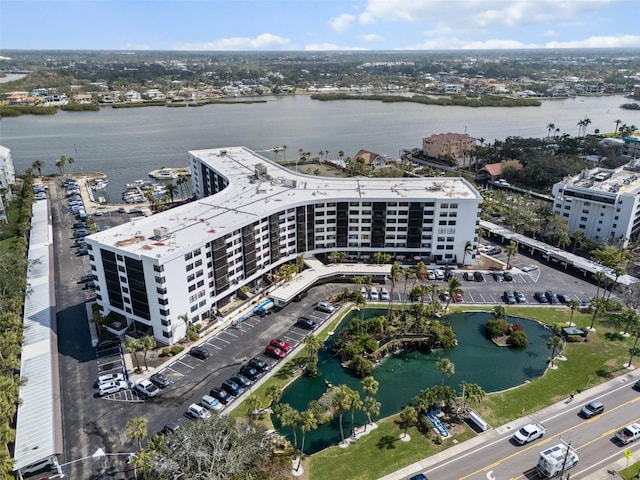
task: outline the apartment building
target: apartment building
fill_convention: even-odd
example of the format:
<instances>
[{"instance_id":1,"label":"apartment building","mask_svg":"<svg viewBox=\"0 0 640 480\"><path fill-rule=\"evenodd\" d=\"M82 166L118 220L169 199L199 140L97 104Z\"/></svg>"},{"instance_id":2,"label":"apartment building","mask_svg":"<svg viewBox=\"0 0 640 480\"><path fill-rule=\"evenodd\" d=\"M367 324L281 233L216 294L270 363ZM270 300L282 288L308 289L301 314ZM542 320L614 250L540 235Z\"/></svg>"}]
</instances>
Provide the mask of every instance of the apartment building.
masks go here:
<instances>
[{"instance_id":1,"label":"apartment building","mask_svg":"<svg viewBox=\"0 0 640 480\"><path fill-rule=\"evenodd\" d=\"M435 134L422 139L424 153L430 157L439 158L447 158L456 159L465 157L470 152L474 151L476 144L476 139L466 134L450 133L444 134Z\"/></svg>"},{"instance_id":2,"label":"apartment building","mask_svg":"<svg viewBox=\"0 0 640 480\"><path fill-rule=\"evenodd\" d=\"M613 241L626 247L630 239L637 237L640 231L640 160L634 160L614 170L601 168L586 170L574 177L565 179L555 184L552 189L554 200L553 211L567 220L571 234L577 231L583 231L587 237L596 242Z\"/></svg>"},{"instance_id":3,"label":"apartment building","mask_svg":"<svg viewBox=\"0 0 640 480\"><path fill-rule=\"evenodd\" d=\"M189 152L192 184L197 199L192 203L148 217L131 219L129 223L87 237L91 266L98 277L97 301L102 312L152 330L157 341L171 345L185 336L187 323L210 317L232 301L240 288L256 286L284 263L294 261L299 254L308 255L345 251L353 260L366 260L380 250L399 260L423 259L428 263L474 262L474 255L463 255L467 240L477 246L481 197L471 184L462 178L331 178L306 175L290 171L244 147L230 147Z\"/></svg>"},{"instance_id":4,"label":"apartment building","mask_svg":"<svg viewBox=\"0 0 640 480\"><path fill-rule=\"evenodd\" d=\"M4 200L13 200L13 195L10 187L15 184L15 172L10 149L0 145L0 222L7 222L7 217L4 205Z\"/></svg>"}]
</instances>

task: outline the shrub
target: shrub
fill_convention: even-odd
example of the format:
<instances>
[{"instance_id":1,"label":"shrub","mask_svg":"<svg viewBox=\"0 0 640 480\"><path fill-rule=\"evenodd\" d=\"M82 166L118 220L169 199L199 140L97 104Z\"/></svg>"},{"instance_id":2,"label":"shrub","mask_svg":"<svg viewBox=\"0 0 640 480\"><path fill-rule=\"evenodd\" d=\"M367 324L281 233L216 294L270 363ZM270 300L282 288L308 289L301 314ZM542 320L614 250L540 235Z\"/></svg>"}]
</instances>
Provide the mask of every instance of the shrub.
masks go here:
<instances>
[{"instance_id":1,"label":"shrub","mask_svg":"<svg viewBox=\"0 0 640 480\"><path fill-rule=\"evenodd\" d=\"M488 337L493 338L501 336L505 334L511 326L503 319L495 318L487 321L485 325L485 330Z\"/></svg>"},{"instance_id":2,"label":"shrub","mask_svg":"<svg viewBox=\"0 0 640 480\"><path fill-rule=\"evenodd\" d=\"M183 351L184 350L184 346L180 345L175 345L171 347L171 351L170 349L172 355L176 355Z\"/></svg>"},{"instance_id":3,"label":"shrub","mask_svg":"<svg viewBox=\"0 0 640 480\"><path fill-rule=\"evenodd\" d=\"M514 330L511 334L507 340L507 344L511 347L516 348L523 348L527 346L528 340L526 335L524 331L518 330Z\"/></svg>"},{"instance_id":4,"label":"shrub","mask_svg":"<svg viewBox=\"0 0 640 480\"><path fill-rule=\"evenodd\" d=\"M166 357L170 356L172 355L171 350L170 348L166 347L161 350L161 356Z\"/></svg>"}]
</instances>

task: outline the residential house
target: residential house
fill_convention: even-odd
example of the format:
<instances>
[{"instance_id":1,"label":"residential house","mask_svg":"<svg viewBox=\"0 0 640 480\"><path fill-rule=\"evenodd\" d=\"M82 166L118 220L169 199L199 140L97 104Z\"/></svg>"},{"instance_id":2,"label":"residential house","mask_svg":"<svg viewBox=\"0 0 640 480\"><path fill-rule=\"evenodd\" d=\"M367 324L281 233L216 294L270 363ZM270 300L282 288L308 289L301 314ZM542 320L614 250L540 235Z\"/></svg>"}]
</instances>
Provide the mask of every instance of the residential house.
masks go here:
<instances>
[{"instance_id":1,"label":"residential house","mask_svg":"<svg viewBox=\"0 0 640 480\"><path fill-rule=\"evenodd\" d=\"M362 163L371 169L375 169L380 168L386 166L388 159L388 157L372 152L365 150L359 150L355 155L350 158L357 163L358 159L362 159Z\"/></svg>"},{"instance_id":2,"label":"residential house","mask_svg":"<svg viewBox=\"0 0 640 480\"><path fill-rule=\"evenodd\" d=\"M518 171L522 170L523 166L519 160L507 160L502 162L487 164L478 170L476 180L481 182L488 181L496 181L502 178L504 168L513 168Z\"/></svg>"},{"instance_id":3,"label":"residential house","mask_svg":"<svg viewBox=\"0 0 640 480\"><path fill-rule=\"evenodd\" d=\"M138 103L142 101L142 99L141 95L138 91L132 90L130 90L125 93L125 101L131 103Z\"/></svg>"},{"instance_id":4,"label":"residential house","mask_svg":"<svg viewBox=\"0 0 640 480\"><path fill-rule=\"evenodd\" d=\"M72 97L73 101L80 104L88 104L92 103L93 98L91 94L83 93L81 94L77 94Z\"/></svg>"}]
</instances>

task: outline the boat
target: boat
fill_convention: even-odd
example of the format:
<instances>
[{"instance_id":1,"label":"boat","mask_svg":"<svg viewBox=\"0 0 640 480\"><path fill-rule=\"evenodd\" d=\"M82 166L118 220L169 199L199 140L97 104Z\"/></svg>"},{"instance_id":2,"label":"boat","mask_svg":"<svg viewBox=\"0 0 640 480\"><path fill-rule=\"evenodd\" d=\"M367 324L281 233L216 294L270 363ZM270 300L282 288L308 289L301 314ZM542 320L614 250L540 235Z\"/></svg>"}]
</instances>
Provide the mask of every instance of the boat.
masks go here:
<instances>
[{"instance_id":1,"label":"boat","mask_svg":"<svg viewBox=\"0 0 640 480\"><path fill-rule=\"evenodd\" d=\"M108 181L105 179L96 179L90 186L91 189L95 191L105 189L108 185Z\"/></svg>"},{"instance_id":2,"label":"boat","mask_svg":"<svg viewBox=\"0 0 640 480\"><path fill-rule=\"evenodd\" d=\"M169 180L176 179L182 176L190 176L191 172L189 167L173 168L169 168L165 167L160 169L149 172L149 176L156 179L165 180Z\"/></svg>"}]
</instances>

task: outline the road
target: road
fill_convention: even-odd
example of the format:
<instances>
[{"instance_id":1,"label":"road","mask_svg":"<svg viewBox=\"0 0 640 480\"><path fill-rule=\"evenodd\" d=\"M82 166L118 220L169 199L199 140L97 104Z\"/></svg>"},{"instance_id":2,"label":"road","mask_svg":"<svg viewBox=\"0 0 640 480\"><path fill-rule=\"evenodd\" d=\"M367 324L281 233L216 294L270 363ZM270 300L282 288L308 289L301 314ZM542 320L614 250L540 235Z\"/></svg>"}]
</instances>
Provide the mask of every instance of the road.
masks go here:
<instances>
[{"instance_id":1,"label":"road","mask_svg":"<svg viewBox=\"0 0 640 480\"><path fill-rule=\"evenodd\" d=\"M385 477L386 480L407 478L418 471L425 473L430 478L441 480L492 480L536 478L535 466L541 451L563 441L569 442L577 451L580 459L578 465L570 471L572 480L593 478L597 471L605 468L610 464L624 456L624 448L629 449L636 460L640 455L640 442L623 447L613 441L614 433L629 423L640 421L640 393L632 388L634 381L638 379L638 374L631 372L575 396L573 400L567 399L528 416L486 432L471 440L433 457L427 458L417 464ZM524 446L517 445L512 439L513 434L522 426L532 422L542 422L547 430L544 437ZM593 400L600 400L605 406L605 411L600 415L587 420L578 415L582 406Z\"/></svg>"},{"instance_id":2,"label":"road","mask_svg":"<svg viewBox=\"0 0 640 480\"><path fill-rule=\"evenodd\" d=\"M76 221L67 208L63 189L51 182L49 190L52 212L56 266L55 271L58 330L62 387L64 451L63 463L84 459L66 467L70 477L95 480L109 478L117 470L127 479L125 470L131 471L121 462L110 462L108 457L91 458L99 448L108 453L127 452L132 446L125 432L126 421L134 417L143 416L149 420L148 429L150 435L160 430L169 421L183 421L183 415L190 403L197 402L214 387L238 371L241 365L253 356L260 355L270 338L280 337L295 347L301 343L308 332L293 326L298 316L306 315L322 324L329 316L314 310L312 305L344 290L345 284L327 284L313 287L302 302L290 304L280 312L264 317L251 316L237 327L224 328L205 340L205 345L213 354L206 362L187 355L158 368L173 381L158 397L147 401L130 391L114 394L104 398L97 396L94 383L98 375L119 368L122 357L120 350L98 358L92 345L87 319L86 303L95 294L77 284L79 277L89 271L88 257L76 256L71 226ZM501 294L506 289L523 291L531 303L533 292L551 289L583 301L595 295L596 286L525 257L512 258L513 265L536 264L539 270L526 274L515 269L513 282L497 282L488 274L485 282L466 282L458 272L464 291L464 302L468 304L502 304ZM128 221L129 216L110 212L95 218L97 225L114 225ZM401 282L396 287L394 300L399 301L405 285ZM502 253L497 260L507 260ZM444 289L447 283L438 282Z\"/></svg>"}]
</instances>

